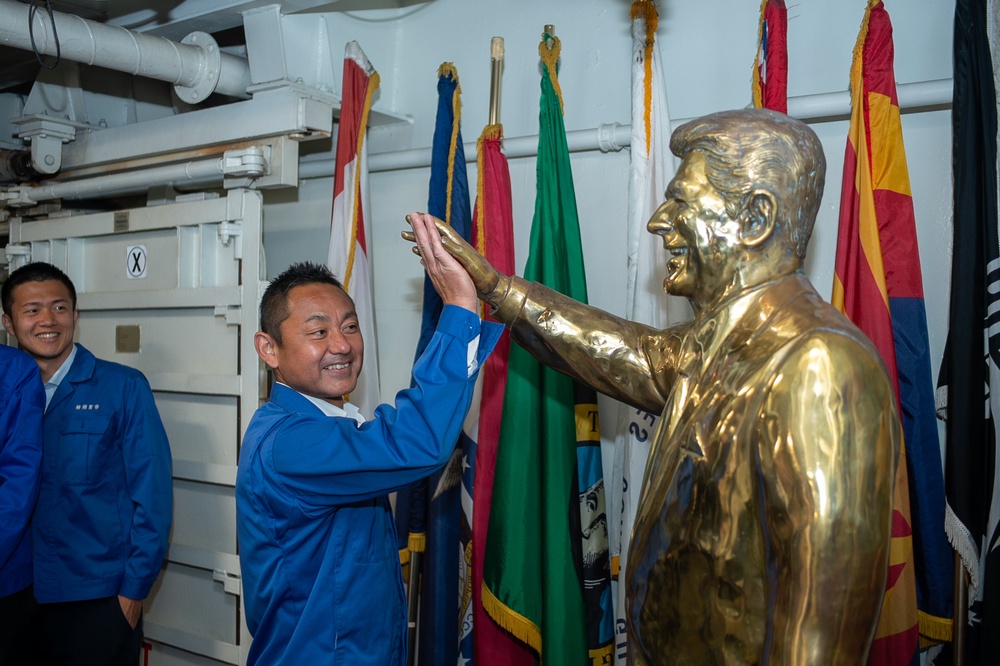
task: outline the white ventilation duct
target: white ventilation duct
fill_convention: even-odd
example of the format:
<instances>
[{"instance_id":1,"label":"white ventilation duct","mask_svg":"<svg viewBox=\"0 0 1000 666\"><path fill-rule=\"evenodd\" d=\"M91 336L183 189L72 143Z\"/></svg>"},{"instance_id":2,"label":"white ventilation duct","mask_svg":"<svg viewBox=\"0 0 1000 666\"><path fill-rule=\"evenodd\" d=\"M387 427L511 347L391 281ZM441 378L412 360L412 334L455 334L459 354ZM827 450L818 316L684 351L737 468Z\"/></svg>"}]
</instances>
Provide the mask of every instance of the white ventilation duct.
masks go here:
<instances>
[{"instance_id":1,"label":"white ventilation duct","mask_svg":"<svg viewBox=\"0 0 1000 666\"><path fill-rule=\"evenodd\" d=\"M245 98L251 81L247 59L221 52L215 40L207 33L192 32L181 43L87 20L73 15L57 12L36 11L29 31L29 5L13 0L0 0L0 43L10 46L78 62L172 83L179 97L186 102L194 104L202 101L213 93Z\"/></svg>"}]
</instances>

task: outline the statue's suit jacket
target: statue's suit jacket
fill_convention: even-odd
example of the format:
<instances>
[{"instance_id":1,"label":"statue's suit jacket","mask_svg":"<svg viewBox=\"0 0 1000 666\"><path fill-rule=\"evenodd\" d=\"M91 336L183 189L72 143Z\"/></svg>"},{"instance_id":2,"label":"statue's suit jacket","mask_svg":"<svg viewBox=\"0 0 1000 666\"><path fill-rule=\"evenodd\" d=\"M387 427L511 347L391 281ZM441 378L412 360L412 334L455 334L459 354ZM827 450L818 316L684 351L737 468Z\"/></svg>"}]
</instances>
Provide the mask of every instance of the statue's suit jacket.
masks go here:
<instances>
[{"instance_id":1,"label":"statue's suit jacket","mask_svg":"<svg viewBox=\"0 0 1000 666\"><path fill-rule=\"evenodd\" d=\"M820 297L806 279L796 273L747 291L679 326L658 330L585 306L541 285L514 277L494 299L494 316L511 327L512 338L544 362L617 399L662 416L650 453L628 558L627 585L630 660L638 664L863 664L875 629L886 580L892 517L892 490L901 437L893 386L872 343L848 320Z\"/></svg>"}]
</instances>

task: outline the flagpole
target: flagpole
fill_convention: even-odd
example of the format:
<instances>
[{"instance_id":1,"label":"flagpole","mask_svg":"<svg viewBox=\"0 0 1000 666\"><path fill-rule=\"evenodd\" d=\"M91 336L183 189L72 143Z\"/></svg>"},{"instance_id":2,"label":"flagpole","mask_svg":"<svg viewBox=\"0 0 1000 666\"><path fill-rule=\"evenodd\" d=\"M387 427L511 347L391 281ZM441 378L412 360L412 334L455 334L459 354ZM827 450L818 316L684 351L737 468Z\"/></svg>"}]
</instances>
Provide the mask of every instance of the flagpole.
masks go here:
<instances>
[{"instance_id":1,"label":"flagpole","mask_svg":"<svg viewBox=\"0 0 1000 666\"><path fill-rule=\"evenodd\" d=\"M502 37L494 36L491 41L491 82L490 91L489 124L494 125L499 123L500 113L501 86L504 52L504 42Z\"/></svg>"},{"instance_id":2,"label":"flagpole","mask_svg":"<svg viewBox=\"0 0 1000 666\"><path fill-rule=\"evenodd\" d=\"M953 666L964 666L965 662L966 642L966 629L968 606L968 577L960 555L956 552L954 558L953 604L952 637L952 659Z\"/></svg>"},{"instance_id":3,"label":"flagpole","mask_svg":"<svg viewBox=\"0 0 1000 666\"><path fill-rule=\"evenodd\" d=\"M422 568L423 552L419 551L412 551L410 555L409 574L407 585L408 608L407 613L408 622L407 635L407 643L408 647L407 656L408 666L414 666L416 662L416 650L420 573Z\"/></svg>"}]
</instances>

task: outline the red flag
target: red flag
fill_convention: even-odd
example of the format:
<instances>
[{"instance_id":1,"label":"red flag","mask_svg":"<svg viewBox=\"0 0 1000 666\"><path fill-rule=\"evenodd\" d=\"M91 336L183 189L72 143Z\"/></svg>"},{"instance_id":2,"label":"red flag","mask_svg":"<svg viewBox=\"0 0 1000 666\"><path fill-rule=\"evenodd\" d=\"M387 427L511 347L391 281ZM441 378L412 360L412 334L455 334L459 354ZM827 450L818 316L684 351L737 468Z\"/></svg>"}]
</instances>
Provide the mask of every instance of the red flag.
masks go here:
<instances>
[{"instance_id":1,"label":"red flag","mask_svg":"<svg viewBox=\"0 0 1000 666\"><path fill-rule=\"evenodd\" d=\"M473 509L473 570L472 585L473 601L474 663L483 664L497 663L513 666L532 666L535 660L532 652L501 629L484 610L482 603L483 563L491 502L497 450L510 346L509 334L506 330L485 364L480 376L482 382ZM515 272L513 242L513 223L509 169L502 147L503 132L501 124L486 126L477 142L478 166L477 199L473 218L472 243L490 263L501 272L509 275Z\"/></svg>"},{"instance_id":2,"label":"red flag","mask_svg":"<svg viewBox=\"0 0 1000 666\"><path fill-rule=\"evenodd\" d=\"M753 98L755 107L787 113L787 74L788 68L787 45L787 11L783 0L763 0L761 4L758 37L758 49L753 68Z\"/></svg>"}]
</instances>

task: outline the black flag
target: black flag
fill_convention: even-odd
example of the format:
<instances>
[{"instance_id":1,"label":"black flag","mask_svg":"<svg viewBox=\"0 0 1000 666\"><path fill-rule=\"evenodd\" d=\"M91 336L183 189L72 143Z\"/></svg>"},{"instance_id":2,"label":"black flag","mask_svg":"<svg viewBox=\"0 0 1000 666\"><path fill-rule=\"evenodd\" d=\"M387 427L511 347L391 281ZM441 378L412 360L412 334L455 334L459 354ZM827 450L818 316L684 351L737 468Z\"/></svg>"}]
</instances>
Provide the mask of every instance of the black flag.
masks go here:
<instances>
[{"instance_id":1,"label":"black flag","mask_svg":"<svg viewBox=\"0 0 1000 666\"><path fill-rule=\"evenodd\" d=\"M947 419L946 480L947 509L946 529L970 576L966 664L996 663L1000 650L1000 554L997 523L1000 518L1000 487L997 464L997 416L1000 412L1000 247L998 243L997 102L987 30L987 0L957 0L954 31L953 170L954 231L949 336L938 382L946 400L941 403Z\"/></svg>"}]
</instances>

